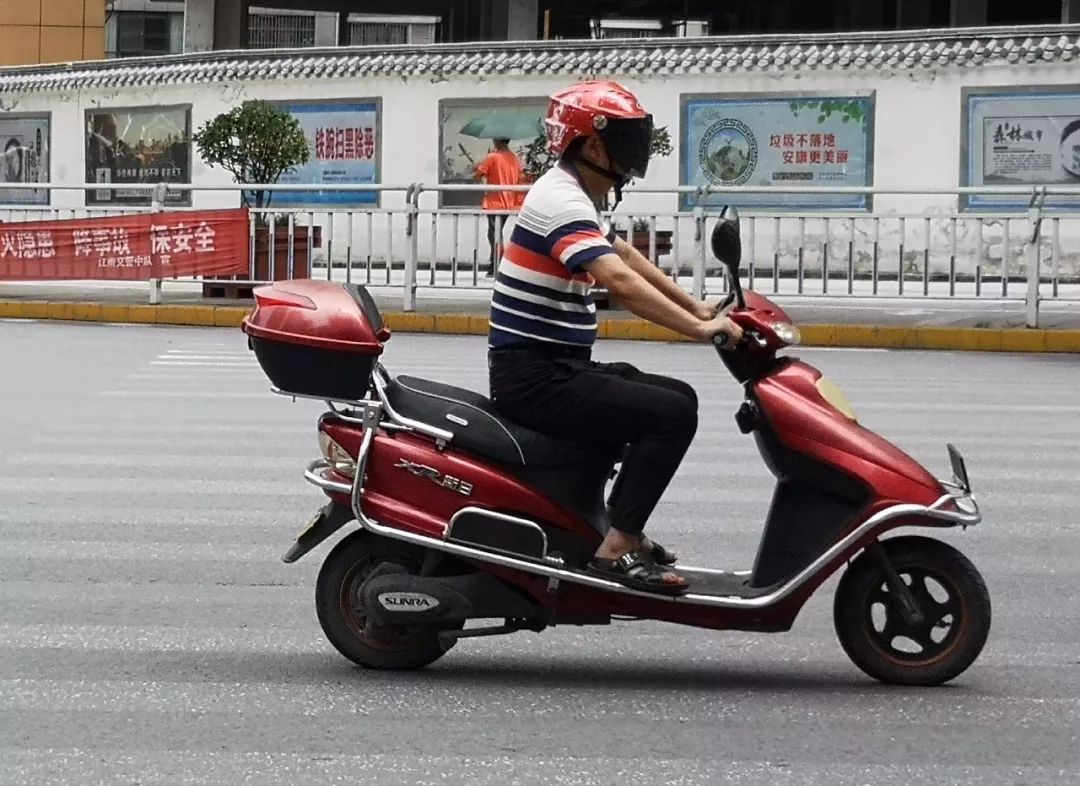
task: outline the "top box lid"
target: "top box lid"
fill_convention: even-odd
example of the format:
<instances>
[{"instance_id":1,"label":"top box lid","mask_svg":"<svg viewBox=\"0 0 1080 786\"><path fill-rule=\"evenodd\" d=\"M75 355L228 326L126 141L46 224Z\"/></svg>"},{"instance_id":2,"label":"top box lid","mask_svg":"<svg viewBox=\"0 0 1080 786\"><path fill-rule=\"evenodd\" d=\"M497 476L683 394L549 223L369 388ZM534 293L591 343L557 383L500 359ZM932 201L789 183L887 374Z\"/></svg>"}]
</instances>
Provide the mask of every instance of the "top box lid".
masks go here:
<instances>
[{"instance_id":1,"label":"top box lid","mask_svg":"<svg viewBox=\"0 0 1080 786\"><path fill-rule=\"evenodd\" d=\"M253 338L321 349L381 355L383 342L389 339L390 331L384 326L376 304L366 289L359 285L309 279L293 279L257 287L252 291L256 301L255 310L243 320L242 330Z\"/></svg>"}]
</instances>

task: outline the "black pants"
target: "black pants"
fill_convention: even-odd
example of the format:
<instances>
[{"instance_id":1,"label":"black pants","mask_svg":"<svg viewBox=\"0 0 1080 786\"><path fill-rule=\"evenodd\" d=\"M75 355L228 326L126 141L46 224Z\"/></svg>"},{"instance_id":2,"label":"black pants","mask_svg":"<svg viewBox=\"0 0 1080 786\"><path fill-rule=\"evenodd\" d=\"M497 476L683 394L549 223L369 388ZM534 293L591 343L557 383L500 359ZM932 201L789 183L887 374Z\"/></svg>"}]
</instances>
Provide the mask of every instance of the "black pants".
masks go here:
<instances>
[{"instance_id":1,"label":"black pants","mask_svg":"<svg viewBox=\"0 0 1080 786\"><path fill-rule=\"evenodd\" d=\"M545 353L520 350L492 351L489 360L491 395L496 409L511 419L543 433L595 445L610 445L614 449L625 449L622 466L610 499L612 527L632 535L639 535L682 460L696 432L698 402L694 389L683 381L645 373L627 363L600 363L590 360L588 350L567 350L563 352Z\"/></svg>"},{"instance_id":2,"label":"black pants","mask_svg":"<svg viewBox=\"0 0 1080 786\"><path fill-rule=\"evenodd\" d=\"M501 215L487 215L487 222L488 224L487 237L489 245L490 259L490 265L489 270L493 274L498 264L496 239L497 229L501 229L502 222L504 222L506 217Z\"/></svg>"}]
</instances>

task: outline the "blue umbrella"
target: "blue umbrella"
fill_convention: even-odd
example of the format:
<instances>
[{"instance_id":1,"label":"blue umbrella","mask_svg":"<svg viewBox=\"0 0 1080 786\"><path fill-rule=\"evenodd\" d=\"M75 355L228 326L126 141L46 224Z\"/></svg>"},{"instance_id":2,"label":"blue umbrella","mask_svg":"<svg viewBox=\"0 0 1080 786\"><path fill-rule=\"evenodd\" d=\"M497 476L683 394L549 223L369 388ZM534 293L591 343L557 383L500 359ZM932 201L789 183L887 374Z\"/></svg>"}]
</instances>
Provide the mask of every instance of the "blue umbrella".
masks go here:
<instances>
[{"instance_id":1,"label":"blue umbrella","mask_svg":"<svg viewBox=\"0 0 1080 786\"><path fill-rule=\"evenodd\" d=\"M485 139L532 139L544 131L540 116L513 115L494 112L487 115L472 118L461 128L460 133L467 136Z\"/></svg>"}]
</instances>

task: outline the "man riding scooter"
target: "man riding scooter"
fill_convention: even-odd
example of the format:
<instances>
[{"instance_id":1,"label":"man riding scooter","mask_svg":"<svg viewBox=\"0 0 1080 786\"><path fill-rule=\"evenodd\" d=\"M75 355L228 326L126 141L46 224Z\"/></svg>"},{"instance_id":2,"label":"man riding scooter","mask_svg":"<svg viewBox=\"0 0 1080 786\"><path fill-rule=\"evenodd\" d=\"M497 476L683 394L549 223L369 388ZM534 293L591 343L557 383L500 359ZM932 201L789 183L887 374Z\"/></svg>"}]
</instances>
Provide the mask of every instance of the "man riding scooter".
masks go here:
<instances>
[{"instance_id":1,"label":"man riding scooter","mask_svg":"<svg viewBox=\"0 0 1080 786\"><path fill-rule=\"evenodd\" d=\"M697 429L697 396L683 381L646 373L627 363L600 363L590 359L597 328L595 306L589 293L595 283L605 288L634 314L695 340L707 341L722 333L734 343L743 335L738 325L717 313L717 307L695 300L603 222L596 204L614 187L617 205L627 179L645 177L653 120L627 88L610 81L588 81L553 94L545 121L550 150L559 156L558 164L538 179L527 194L517 223L499 263L490 311L489 350L491 400L504 416L540 432L596 445L627 446L610 502L611 527L589 564L589 571L636 589L670 595L685 593L688 582L667 567L675 563L675 554L644 536L643 528L686 453Z\"/></svg>"}]
</instances>

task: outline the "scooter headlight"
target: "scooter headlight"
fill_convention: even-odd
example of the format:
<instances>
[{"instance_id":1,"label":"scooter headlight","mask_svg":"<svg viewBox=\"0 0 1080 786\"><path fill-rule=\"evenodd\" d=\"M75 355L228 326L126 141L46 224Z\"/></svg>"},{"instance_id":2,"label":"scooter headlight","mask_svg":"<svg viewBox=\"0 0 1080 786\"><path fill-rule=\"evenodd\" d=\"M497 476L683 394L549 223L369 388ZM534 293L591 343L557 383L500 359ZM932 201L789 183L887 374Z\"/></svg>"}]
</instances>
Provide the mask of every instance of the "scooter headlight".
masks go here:
<instances>
[{"instance_id":1,"label":"scooter headlight","mask_svg":"<svg viewBox=\"0 0 1080 786\"><path fill-rule=\"evenodd\" d=\"M797 326L793 324L785 322L780 322L771 324L771 328L779 339L789 345L798 345L801 341L801 334Z\"/></svg>"},{"instance_id":2,"label":"scooter headlight","mask_svg":"<svg viewBox=\"0 0 1080 786\"><path fill-rule=\"evenodd\" d=\"M356 463L346 450L323 431L318 431L318 439L321 453L327 461L334 472L349 478L355 477L356 471Z\"/></svg>"}]
</instances>

